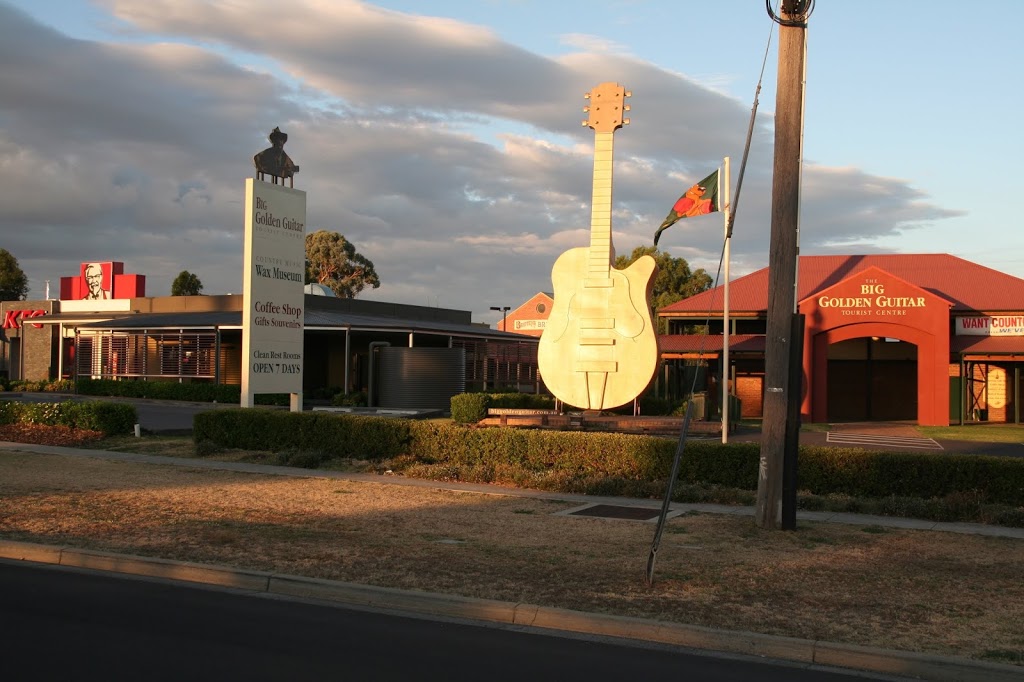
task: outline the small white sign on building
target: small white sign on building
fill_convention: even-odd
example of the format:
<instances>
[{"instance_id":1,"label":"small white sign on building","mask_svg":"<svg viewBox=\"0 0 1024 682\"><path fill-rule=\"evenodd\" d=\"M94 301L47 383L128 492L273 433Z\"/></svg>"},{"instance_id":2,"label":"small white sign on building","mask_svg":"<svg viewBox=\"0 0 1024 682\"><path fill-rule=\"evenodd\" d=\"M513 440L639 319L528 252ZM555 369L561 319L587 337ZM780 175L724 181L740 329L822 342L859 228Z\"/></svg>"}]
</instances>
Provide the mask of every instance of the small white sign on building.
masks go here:
<instances>
[{"instance_id":1,"label":"small white sign on building","mask_svg":"<svg viewBox=\"0 0 1024 682\"><path fill-rule=\"evenodd\" d=\"M960 317L956 318L956 335L997 336L1024 336L1024 316L1018 315L1006 315L1004 316L994 316Z\"/></svg>"},{"instance_id":2,"label":"small white sign on building","mask_svg":"<svg viewBox=\"0 0 1024 682\"><path fill-rule=\"evenodd\" d=\"M514 321L513 327L515 331L542 330L546 328L547 319L518 319Z\"/></svg>"},{"instance_id":3,"label":"small white sign on building","mask_svg":"<svg viewBox=\"0 0 1024 682\"><path fill-rule=\"evenodd\" d=\"M253 407L254 395L264 393L291 393L291 411L301 411L302 400L303 368L306 194L302 191L250 178L246 182L243 290L244 288L241 407Z\"/></svg>"}]
</instances>

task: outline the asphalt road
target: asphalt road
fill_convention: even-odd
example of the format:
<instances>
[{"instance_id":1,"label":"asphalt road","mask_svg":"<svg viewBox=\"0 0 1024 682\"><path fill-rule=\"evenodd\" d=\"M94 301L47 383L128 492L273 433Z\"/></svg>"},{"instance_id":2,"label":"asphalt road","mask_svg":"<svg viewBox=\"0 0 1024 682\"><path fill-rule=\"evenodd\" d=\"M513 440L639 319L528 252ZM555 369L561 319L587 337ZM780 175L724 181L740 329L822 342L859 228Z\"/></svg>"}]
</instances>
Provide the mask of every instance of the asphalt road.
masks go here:
<instances>
[{"instance_id":1,"label":"asphalt road","mask_svg":"<svg viewBox=\"0 0 1024 682\"><path fill-rule=\"evenodd\" d=\"M842 673L822 668L796 667L743 658L702 655L657 647L625 645L607 640L560 637L513 628L423 619L183 585L165 581L126 578L73 569L0 561L0 666L5 680L191 680L390 680L499 681L506 680L697 680L713 682L839 682L869 679L894 679Z\"/></svg>"}]
</instances>

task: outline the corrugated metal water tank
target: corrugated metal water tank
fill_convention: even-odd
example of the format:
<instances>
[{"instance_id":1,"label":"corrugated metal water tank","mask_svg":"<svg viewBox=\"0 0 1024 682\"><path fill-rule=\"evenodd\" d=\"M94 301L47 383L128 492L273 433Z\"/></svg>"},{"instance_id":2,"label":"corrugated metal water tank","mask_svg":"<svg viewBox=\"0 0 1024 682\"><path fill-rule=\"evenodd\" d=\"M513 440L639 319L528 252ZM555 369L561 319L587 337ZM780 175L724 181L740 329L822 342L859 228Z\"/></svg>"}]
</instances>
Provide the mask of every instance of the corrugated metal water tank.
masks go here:
<instances>
[{"instance_id":1,"label":"corrugated metal water tank","mask_svg":"<svg viewBox=\"0 0 1024 682\"><path fill-rule=\"evenodd\" d=\"M450 410L450 397L465 391L465 350L460 348L406 347L383 347L378 350L379 388L378 406L388 408L422 408Z\"/></svg>"}]
</instances>

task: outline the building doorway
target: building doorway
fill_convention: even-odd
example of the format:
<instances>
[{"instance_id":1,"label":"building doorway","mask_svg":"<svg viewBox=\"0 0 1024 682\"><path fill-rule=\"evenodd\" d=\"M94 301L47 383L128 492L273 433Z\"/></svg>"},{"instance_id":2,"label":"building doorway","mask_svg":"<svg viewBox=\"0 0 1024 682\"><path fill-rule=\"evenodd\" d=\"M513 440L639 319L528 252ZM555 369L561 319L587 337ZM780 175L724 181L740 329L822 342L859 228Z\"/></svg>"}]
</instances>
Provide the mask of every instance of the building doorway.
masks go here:
<instances>
[{"instance_id":1,"label":"building doorway","mask_svg":"<svg viewBox=\"0 0 1024 682\"><path fill-rule=\"evenodd\" d=\"M845 340L828 346L828 370L827 410L829 421L916 421L918 416L918 349L916 345L893 338L864 337Z\"/></svg>"}]
</instances>

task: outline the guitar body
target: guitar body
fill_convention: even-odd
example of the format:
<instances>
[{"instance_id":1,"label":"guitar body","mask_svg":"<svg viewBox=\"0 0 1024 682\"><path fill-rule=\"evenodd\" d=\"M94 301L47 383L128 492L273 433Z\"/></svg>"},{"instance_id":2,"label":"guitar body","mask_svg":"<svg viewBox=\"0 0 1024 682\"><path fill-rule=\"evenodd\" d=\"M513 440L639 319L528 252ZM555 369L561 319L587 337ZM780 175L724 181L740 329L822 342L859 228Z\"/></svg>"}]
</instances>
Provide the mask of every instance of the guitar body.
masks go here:
<instances>
[{"instance_id":1,"label":"guitar body","mask_svg":"<svg viewBox=\"0 0 1024 682\"><path fill-rule=\"evenodd\" d=\"M628 403L646 389L655 374L659 357L656 334L648 302L657 268L653 257L644 256L622 271L608 266L606 277L593 277L591 248L581 247L564 252L556 261L552 270L554 303L538 347L538 365L544 382L551 393L567 404L589 410L609 409Z\"/></svg>"}]
</instances>

